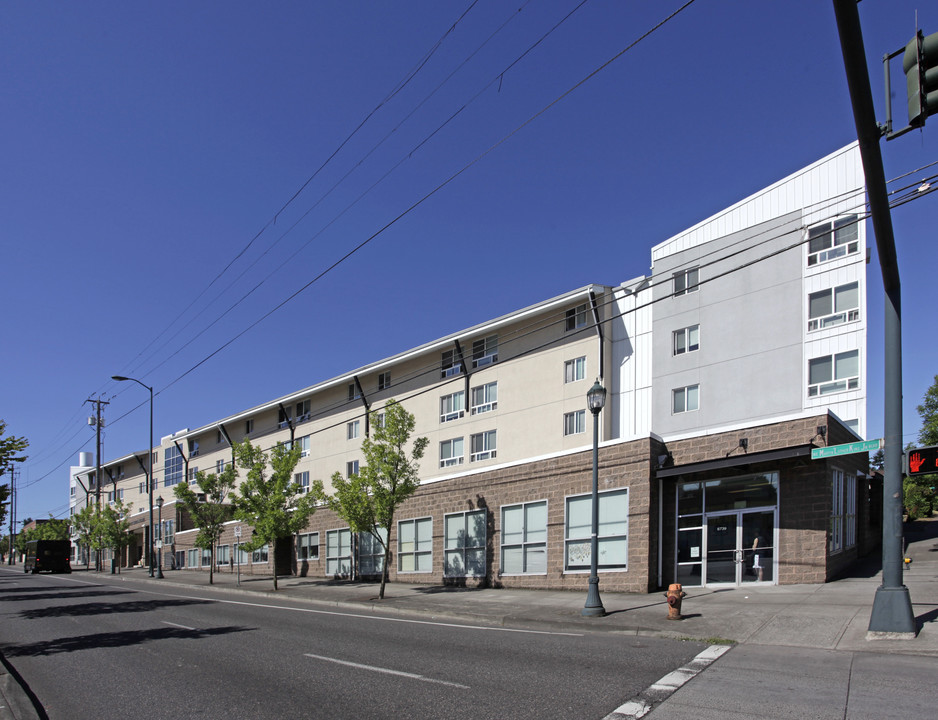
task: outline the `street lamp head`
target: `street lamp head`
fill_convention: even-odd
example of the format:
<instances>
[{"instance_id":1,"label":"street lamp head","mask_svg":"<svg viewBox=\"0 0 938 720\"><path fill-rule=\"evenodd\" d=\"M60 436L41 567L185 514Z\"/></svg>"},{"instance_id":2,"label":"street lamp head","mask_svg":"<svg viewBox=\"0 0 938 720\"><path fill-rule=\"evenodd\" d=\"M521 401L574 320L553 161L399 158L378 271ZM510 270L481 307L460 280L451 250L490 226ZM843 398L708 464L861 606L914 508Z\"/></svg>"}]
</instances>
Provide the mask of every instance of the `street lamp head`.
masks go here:
<instances>
[{"instance_id":1,"label":"street lamp head","mask_svg":"<svg viewBox=\"0 0 938 720\"><path fill-rule=\"evenodd\" d=\"M604 407L606 394L606 389L600 384L598 378L594 384L587 393L587 399L589 410L596 415Z\"/></svg>"},{"instance_id":2,"label":"street lamp head","mask_svg":"<svg viewBox=\"0 0 938 720\"><path fill-rule=\"evenodd\" d=\"M111 378L112 379L116 381L125 381L130 380L130 378L123 376L116 375L112 375Z\"/></svg>"},{"instance_id":3,"label":"street lamp head","mask_svg":"<svg viewBox=\"0 0 938 720\"><path fill-rule=\"evenodd\" d=\"M164 503L162 496L158 496L156 500L157 507L161 509Z\"/></svg>"}]
</instances>

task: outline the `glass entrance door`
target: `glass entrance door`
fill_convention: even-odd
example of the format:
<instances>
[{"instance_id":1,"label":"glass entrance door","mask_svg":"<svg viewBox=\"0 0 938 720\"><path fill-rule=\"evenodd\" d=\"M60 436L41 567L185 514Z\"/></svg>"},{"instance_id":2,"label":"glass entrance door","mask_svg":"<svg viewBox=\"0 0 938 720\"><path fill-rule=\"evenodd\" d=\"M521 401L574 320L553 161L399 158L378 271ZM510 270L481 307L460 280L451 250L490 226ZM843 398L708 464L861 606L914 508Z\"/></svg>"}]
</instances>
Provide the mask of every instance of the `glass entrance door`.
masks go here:
<instances>
[{"instance_id":1,"label":"glass entrance door","mask_svg":"<svg viewBox=\"0 0 938 720\"><path fill-rule=\"evenodd\" d=\"M775 509L769 510L741 511L708 515L706 521L706 539L707 543L705 576L707 585L722 584L740 585L744 583L763 582L774 582L774 549Z\"/></svg>"}]
</instances>

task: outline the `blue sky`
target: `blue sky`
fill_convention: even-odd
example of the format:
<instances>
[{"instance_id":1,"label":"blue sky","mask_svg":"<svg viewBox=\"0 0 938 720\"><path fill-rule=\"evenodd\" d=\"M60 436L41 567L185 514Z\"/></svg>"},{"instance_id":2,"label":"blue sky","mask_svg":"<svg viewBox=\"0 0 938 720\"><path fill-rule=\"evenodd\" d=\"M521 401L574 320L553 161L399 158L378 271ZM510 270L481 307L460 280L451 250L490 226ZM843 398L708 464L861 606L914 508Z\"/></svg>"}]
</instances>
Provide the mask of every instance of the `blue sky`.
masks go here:
<instances>
[{"instance_id":1,"label":"blue sky","mask_svg":"<svg viewBox=\"0 0 938 720\"><path fill-rule=\"evenodd\" d=\"M680 7L682 2L433 0L321 2L4 3L0 9L0 133L5 140L0 172L0 298L6 319L0 353L0 413L10 433L30 439L30 460L19 467L18 518L67 514L68 466L94 445L89 397L108 399L103 457L111 459L146 447L146 391L132 383L113 383L111 374L131 375L156 388L155 436L193 428L447 334L590 283L616 284L649 271L651 246L856 139L831 2L697 0L628 51L622 51ZM903 289L905 435L914 441L919 425L915 407L938 371L932 285L936 196L932 193L893 212ZM884 118L881 58L914 36L917 4L900 0L868 0L859 5L878 118ZM882 291L875 249L869 269L868 427L870 437L882 436ZM882 145L888 180L938 160L938 117L926 128ZM894 114L905 118L904 80L897 76ZM917 15L925 34L938 31L938 13ZM313 279L371 236L370 242L311 285ZM895 184L904 185L937 171L931 167Z\"/></svg>"}]
</instances>

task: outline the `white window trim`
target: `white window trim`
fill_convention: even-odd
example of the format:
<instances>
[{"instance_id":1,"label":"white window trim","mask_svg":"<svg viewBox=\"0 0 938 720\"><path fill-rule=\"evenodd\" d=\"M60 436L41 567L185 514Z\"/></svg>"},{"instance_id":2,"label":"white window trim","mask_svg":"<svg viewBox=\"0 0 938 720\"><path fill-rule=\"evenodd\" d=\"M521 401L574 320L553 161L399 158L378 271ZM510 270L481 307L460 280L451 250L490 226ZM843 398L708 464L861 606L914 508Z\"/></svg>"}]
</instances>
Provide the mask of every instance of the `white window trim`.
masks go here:
<instances>
[{"instance_id":1,"label":"white window trim","mask_svg":"<svg viewBox=\"0 0 938 720\"><path fill-rule=\"evenodd\" d=\"M477 415L497 409L498 403L497 398L498 392L497 385L497 381L495 381L476 386L470 389L470 403L474 402L475 390L482 390L483 399L490 396L489 388L494 388L496 400L488 400L480 404L473 404L470 408L470 415Z\"/></svg>"},{"instance_id":2,"label":"white window trim","mask_svg":"<svg viewBox=\"0 0 938 720\"><path fill-rule=\"evenodd\" d=\"M433 520L432 516L424 516L422 517L410 518L398 521L397 544L397 570L398 574L408 575L415 574L429 574L433 572L433 551L432 547L433 543ZM418 544L421 540L417 535L418 522L430 520L430 551L420 551L416 549ZM401 533L401 526L410 523L414 524L414 551L401 551L402 534ZM402 559L406 556L413 556L414 562L414 566L416 569L418 556L430 557L429 569L423 570L402 570Z\"/></svg>"},{"instance_id":3,"label":"white window trim","mask_svg":"<svg viewBox=\"0 0 938 720\"><path fill-rule=\"evenodd\" d=\"M464 437L451 438L440 442L440 447L439 458L440 468L450 467L463 464L465 457L465 446ZM456 441L461 441L462 447L462 454L457 456L452 455L453 449L453 443ZM444 445L449 445L451 455L445 459L443 456L443 449Z\"/></svg>"},{"instance_id":4,"label":"white window trim","mask_svg":"<svg viewBox=\"0 0 938 720\"><path fill-rule=\"evenodd\" d=\"M842 552L844 548L843 540L844 520L844 471L833 467L831 479L832 506L830 520L830 528L829 551L831 555Z\"/></svg>"},{"instance_id":5,"label":"white window trim","mask_svg":"<svg viewBox=\"0 0 938 720\"><path fill-rule=\"evenodd\" d=\"M444 577L451 578L474 578L485 577L487 573L487 560L486 555L488 535L487 520L487 509L476 509L444 514L443 526L444 534L444 561L443 566ZM464 528L468 522L468 516L482 514L485 533L481 545L477 545L458 547L448 547L446 534L447 522L450 518L460 516L463 520ZM483 566L481 573L474 573L452 574L447 572L447 558L450 553L461 552L463 568L467 568L466 555L467 550L482 550ZM468 531L465 536L468 537Z\"/></svg>"},{"instance_id":6,"label":"white window trim","mask_svg":"<svg viewBox=\"0 0 938 720\"><path fill-rule=\"evenodd\" d=\"M346 574L342 570L342 560L347 559L348 574L351 574L353 553L352 544L352 533L349 527L329 529L325 531L326 541L324 572L326 577L339 576ZM329 555L329 535L335 533L340 540L343 532L348 534L349 539L348 546L348 554ZM337 568L333 571L329 572L330 561L337 561ZM341 541L335 544L337 552L341 552Z\"/></svg>"},{"instance_id":7,"label":"white window trim","mask_svg":"<svg viewBox=\"0 0 938 720\"><path fill-rule=\"evenodd\" d=\"M598 540L621 538L625 538L625 551L626 555L624 567L616 567L608 568L598 567L598 572L604 573L613 572L628 572L629 539L630 533L629 510L631 495L629 488L612 488L598 493L599 499L614 493L624 493L626 500L626 508L625 517L626 529L625 534L607 535L597 535ZM566 496L564 500L564 520L563 531L564 535L563 554L563 574L584 574L590 572L590 567L569 569L567 565L568 551L568 544L572 542L580 543L591 542L591 533L575 538L567 537L569 502L574 499L590 496L592 493L581 493L579 494Z\"/></svg>"},{"instance_id":8,"label":"white window trim","mask_svg":"<svg viewBox=\"0 0 938 720\"><path fill-rule=\"evenodd\" d=\"M470 435L470 462L475 462L495 458L497 453L497 430L490 430ZM486 449L476 452L472 452L473 439L480 436L483 438L483 444ZM494 447L489 447L488 437L494 438Z\"/></svg>"},{"instance_id":9,"label":"white window trim","mask_svg":"<svg viewBox=\"0 0 938 720\"><path fill-rule=\"evenodd\" d=\"M700 405L700 390L699 383L689 385L672 389L671 409L672 415L685 414L691 412L698 412ZM697 402L696 407L692 408L688 408L688 391L696 388L697 394L696 398ZM675 410L675 397L678 392L684 392L684 408L681 410Z\"/></svg>"},{"instance_id":10,"label":"white window trim","mask_svg":"<svg viewBox=\"0 0 938 720\"><path fill-rule=\"evenodd\" d=\"M464 389L440 397L440 424L459 419L465 416L465 408L466 402ZM451 407L455 404L453 400L460 395L462 396L461 408L453 410L449 412L444 412L444 402L450 399L449 404Z\"/></svg>"},{"instance_id":11,"label":"white window trim","mask_svg":"<svg viewBox=\"0 0 938 720\"><path fill-rule=\"evenodd\" d=\"M699 267L692 267L672 273L673 291L673 296L676 297L699 291ZM678 279L680 278L682 282L682 287L678 288ZM693 285L688 281L693 275Z\"/></svg>"},{"instance_id":12,"label":"white window trim","mask_svg":"<svg viewBox=\"0 0 938 720\"><path fill-rule=\"evenodd\" d=\"M563 433L565 437L582 434L586 432L585 409L564 413L564 420ZM568 417L573 419L572 423L573 427L572 431L568 432Z\"/></svg>"},{"instance_id":13,"label":"white window trim","mask_svg":"<svg viewBox=\"0 0 938 720\"><path fill-rule=\"evenodd\" d=\"M809 359L808 364L808 379L807 393L809 398L819 398L841 393L854 391L860 388L859 380L862 374L861 360L859 350L857 349L817 356ZM811 367L811 362L828 358L831 362L831 379L814 383L810 383ZM857 375L837 377L837 358L852 353L857 355ZM833 388L827 392L823 392L824 387ZM836 387L842 385L844 387Z\"/></svg>"},{"instance_id":14,"label":"white window trim","mask_svg":"<svg viewBox=\"0 0 938 720\"><path fill-rule=\"evenodd\" d=\"M848 323L860 321L859 281L854 281L814 292L808 293L808 322L807 326L808 332L813 332L826 329ZM835 307L838 290L851 286L857 286L857 305L851 308L839 309ZM811 317L811 297L826 293L830 295L830 303L832 312L823 316Z\"/></svg>"},{"instance_id":15,"label":"white window trim","mask_svg":"<svg viewBox=\"0 0 938 720\"><path fill-rule=\"evenodd\" d=\"M807 254L807 267L815 267L836 259L848 256L859 252L859 221L856 215L850 215L825 223L807 229L805 247ZM812 253L810 247L811 233L816 230L822 231L815 237L820 237L826 234L830 237L830 245ZM838 242L837 233L842 228L856 227L856 238L849 237Z\"/></svg>"},{"instance_id":16,"label":"white window trim","mask_svg":"<svg viewBox=\"0 0 938 720\"><path fill-rule=\"evenodd\" d=\"M672 335L672 354L675 356L699 351L700 341L700 333L699 324L695 324L674 331ZM696 329L697 335L697 342L693 346L691 343L691 331ZM684 344L683 349L678 350L678 340L683 338Z\"/></svg>"},{"instance_id":17,"label":"white window trim","mask_svg":"<svg viewBox=\"0 0 938 720\"><path fill-rule=\"evenodd\" d=\"M547 556L548 546L547 540L534 542L526 540L528 527L523 524L523 537L521 543L507 543L501 542L499 550L499 575L510 577L517 576L546 576L548 572L548 560ZM545 554L545 570L541 572L533 572L525 571L518 573L509 573L504 571L504 552L506 548L521 548L522 557L526 559L526 549L543 545ZM521 508L522 518L526 518L526 510L528 506L544 504L545 508L545 523L544 530L546 535L549 524L549 504L546 498L542 499L502 505L500 509L500 539L504 537L504 511L514 508Z\"/></svg>"},{"instance_id":18,"label":"white window trim","mask_svg":"<svg viewBox=\"0 0 938 720\"><path fill-rule=\"evenodd\" d=\"M320 547L319 532L302 533L298 534L297 543L297 560L302 561L319 560L320 554ZM310 538L315 537L316 554L313 556L309 555L305 558L301 558L299 550L302 548L302 538ZM307 542L306 547L307 551L312 546L312 542Z\"/></svg>"},{"instance_id":19,"label":"white window trim","mask_svg":"<svg viewBox=\"0 0 938 720\"><path fill-rule=\"evenodd\" d=\"M564 384L568 384L585 380L587 375L587 356L581 356L564 362Z\"/></svg>"}]
</instances>

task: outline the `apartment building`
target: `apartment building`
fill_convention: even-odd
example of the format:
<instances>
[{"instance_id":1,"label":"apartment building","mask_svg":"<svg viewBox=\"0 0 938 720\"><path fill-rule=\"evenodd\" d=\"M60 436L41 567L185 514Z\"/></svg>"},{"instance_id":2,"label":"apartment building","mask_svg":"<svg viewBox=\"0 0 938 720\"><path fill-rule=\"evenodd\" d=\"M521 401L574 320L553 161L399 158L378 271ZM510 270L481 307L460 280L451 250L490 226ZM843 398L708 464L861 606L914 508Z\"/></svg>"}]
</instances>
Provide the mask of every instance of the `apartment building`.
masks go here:
<instances>
[{"instance_id":1,"label":"apartment building","mask_svg":"<svg viewBox=\"0 0 938 720\"><path fill-rule=\"evenodd\" d=\"M652 248L651 274L616 285L583 287L437 340L207 425L164 437L154 452L154 492L164 499L153 528L165 569L205 569L210 555L194 546L195 529L175 502L172 485L193 480L198 469L217 473L233 460L232 445L246 438L266 449L287 441L303 448L295 479L303 486L359 471L362 445L389 398L398 399L416 418L416 435L429 438L418 492L402 506L389 536L394 552L390 578L415 582L542 588L585 588L589 568L593 417L587 407L586 392L598 378L609 394L599 420L600 572L603 589L645 592L674 581L705 586L825 581L877 542L875 491L863 455L812 461L811 448L863 438L865 431L866 358L864 185L858 149L854 143ZM312 517L305 531L271 548L243 553L237 543L251 531L235 520L227 525L215 559L219 569L249 573L292 572L320 577L375 576L384 561L373 538L357 535L325 507ZM105 465L105 482L132 504L136 543L123 562L142 562L149 537L146 451Z\"/></svg>"}]
</instances>

